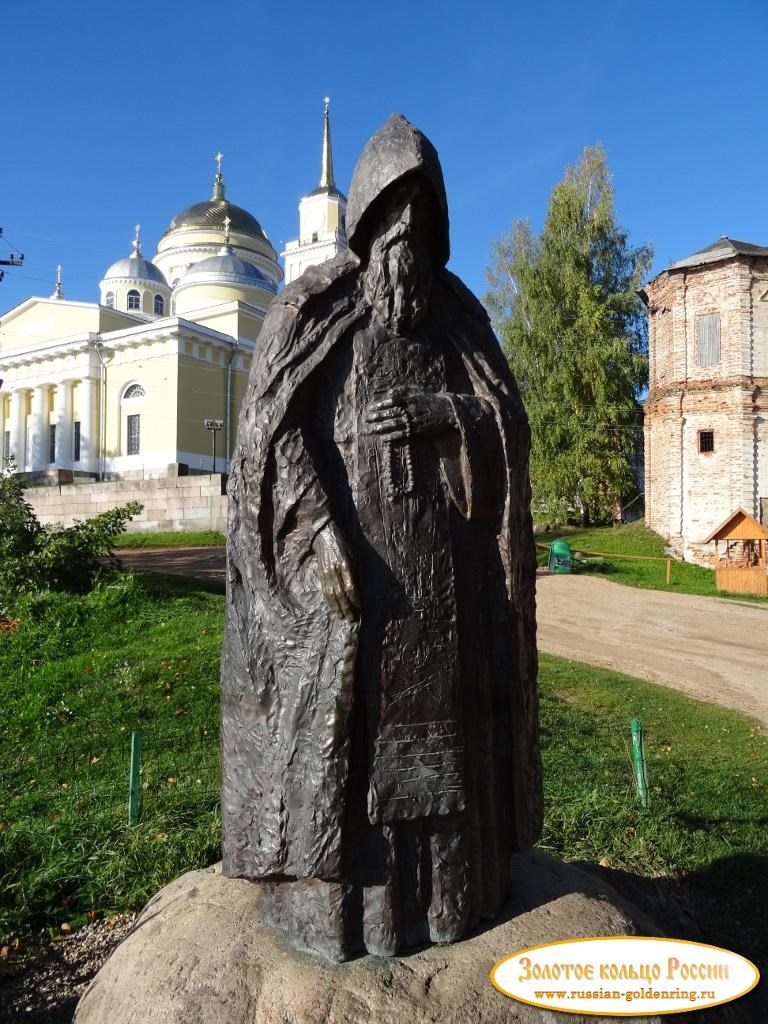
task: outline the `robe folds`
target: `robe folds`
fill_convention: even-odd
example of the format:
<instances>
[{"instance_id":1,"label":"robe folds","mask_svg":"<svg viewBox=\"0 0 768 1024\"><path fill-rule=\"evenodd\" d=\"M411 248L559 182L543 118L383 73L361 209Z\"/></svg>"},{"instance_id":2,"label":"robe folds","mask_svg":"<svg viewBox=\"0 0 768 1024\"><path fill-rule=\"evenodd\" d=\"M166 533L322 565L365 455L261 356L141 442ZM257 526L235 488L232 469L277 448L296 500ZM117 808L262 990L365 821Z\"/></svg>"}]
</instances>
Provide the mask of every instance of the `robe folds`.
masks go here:
<instances>
[{"instance_id":1,"label":"robe folds","mask_svg":"<svg viewBox=\"0 0 768 1024\"><path fill-rule=\"evenodd\" d=\"M516 386L482 306L455 277L445 270L436 271L427 318L409 339L380 338L365 307L359 261L348 252L321 267L312 268L273 301L259 338L243 407L229 481L228 594L222 665L222 814L225 875L277 882L307 879L375 885L379 839L394 830L449 826L460 839L471 922L498 910L509 886L509 856L534 844L540 832L542 807L537 715L535 620L535 565L528 475L529 427ZM361 429L361 415L378 391L377 372L383 385L403 383L448 395L458 427L445 434L397 445L376 440ZM313 543L330 521L345 540L360 595L360 616L354 623L333 614L320 590Z\"/></svg>"}]
</instances>

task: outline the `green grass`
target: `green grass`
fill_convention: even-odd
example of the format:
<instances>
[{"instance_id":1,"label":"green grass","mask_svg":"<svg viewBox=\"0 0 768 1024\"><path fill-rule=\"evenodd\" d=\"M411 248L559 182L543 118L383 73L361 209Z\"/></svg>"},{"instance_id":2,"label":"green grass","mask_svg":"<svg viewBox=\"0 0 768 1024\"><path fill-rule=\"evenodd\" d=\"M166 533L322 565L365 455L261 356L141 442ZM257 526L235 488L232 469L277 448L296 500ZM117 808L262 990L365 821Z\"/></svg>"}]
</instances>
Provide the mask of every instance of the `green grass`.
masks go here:
<instances>
[{"instance_id":1,"label":"green grass","mask_svg":"<svg viewBox=\"0 0 768 1024\"><path fill-rule=\"evenodd\" d=\"M181 580L125 575L83 597L58 595L22 603L15 613L22 621L16 632L0 634L0 700L5 711L0 722L0 935L22 934L66 921L78 923L89 909L105 913L140 905L163 883L182 872L219 858L218 765L218 660L220 655L222 596ZM126 825L130 731L143 730L145 763L142 779L142 820L136 829Z\"/></svg>"},{"instance_id":2,"label":"green grass","mask_svg":"<svg viewBox=\"0 0 768 1024\"><path fill-rule=\"evenodd\" d=\"M196 547L219 546L225 545L226 539L222 532L210 531L184 532L125 533L116 537L114 541L114 549L155 548L178 547Z\"/></svg>"},{"instance_id":3,"label":"green grass","mask_svg":"<svg viewBox=\"0 0 768 1024\"><path fill-rule=\"evenodd\" d=\"M170 578L125 575L84 597L58 597L26 602L18 611L22 623L15 632L0 634L0 745L4 753L0 792L0 936L7 937L81 921L88 910L109 914L137 907L165 883L185 871L220 857L217 756L218 728L218 673L223 597L198 584ZM768 902L768 738L751 720L660 687L573 662L542 655L540 681L546 812L542 846L563 859L601 860L642 876L665 875L684 879L703 916L707 940L759 957L764 908ZM652 804L644 810L636 799L627 747L631 717L644 721ZM143 730L145 755L140 825L126 826L129 731Z\"/></svg>"},{"instance_id":4,"label":"green grass","mask_svg":"<svg viewBox=\"0 0 768 1024\"><path fill-rule=\"evenodd\" d=\"M768 896L768 734L753 720L717 706L695 701L673 690L567 660L540 655L541 717L546 803L543 846L564 859L607 860L611 866L642 875L683 877L711 942L768 957L768 936L764 925ZM643 721L651 805L644 810L636 797L629 752L629 722L635 716Z\"/></svg>"},{"instance_id":5,"label":"green grass","mask_svg":"<svg viewBox=\"0 0 768 1024\"><path fill-rule=\"evenodd\" d=\"M537 557L539 565L547 565L548 547L555 538L562 537L567 540L574 552L593 552L609 556L600 563L584 566L578 571L586 571L626 585L669 592L747 600L768 603L768 598L729 594L717 591L714 571L694 564L672 560L670 586L666 585L666 559L664 538L645 527L643 521L617 527L577 528L560 528L549 533L537 536ZM643 556L664 559L659 561L643 561L621 556Z\"/></svg>"}]
</instances>

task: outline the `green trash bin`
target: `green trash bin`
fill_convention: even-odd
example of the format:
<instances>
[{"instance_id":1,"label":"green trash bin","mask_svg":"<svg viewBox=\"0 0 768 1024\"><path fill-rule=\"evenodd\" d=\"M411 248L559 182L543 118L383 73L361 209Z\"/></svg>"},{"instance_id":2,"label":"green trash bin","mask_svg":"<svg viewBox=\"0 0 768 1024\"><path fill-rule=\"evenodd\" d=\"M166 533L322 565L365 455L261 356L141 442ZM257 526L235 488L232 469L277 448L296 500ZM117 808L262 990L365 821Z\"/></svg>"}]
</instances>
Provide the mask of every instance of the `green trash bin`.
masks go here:
<instances>
[{"instance_id":1,"label":"green trash bin","mask_svg":"<svg viewBox=\"0 0 768 1024\"><path fill-rule=\"evenodd\" d=\"M573 568L572 551L569 544L564 539L557 539L550 546L549 552L548 567L549 571L555 574L564 574L571 573Z\"/></svg>"}]
</instances>

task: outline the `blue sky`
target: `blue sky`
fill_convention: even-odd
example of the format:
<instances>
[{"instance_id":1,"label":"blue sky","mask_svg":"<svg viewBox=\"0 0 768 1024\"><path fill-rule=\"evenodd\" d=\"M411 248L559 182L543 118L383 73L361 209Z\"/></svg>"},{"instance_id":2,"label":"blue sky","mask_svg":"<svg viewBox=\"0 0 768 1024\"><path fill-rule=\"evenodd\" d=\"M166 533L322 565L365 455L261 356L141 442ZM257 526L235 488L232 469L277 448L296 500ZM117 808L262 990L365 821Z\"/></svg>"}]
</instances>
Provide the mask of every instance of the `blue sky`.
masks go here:
<instances>
[{"instance_id":1,"label":"blue sky","mask_svg":"<svg viewBox=\"0 0 768 1024\"><path fill-rule=\"evenodd\" d=\"M540 226L551 188L586 145L602 140L614 175L617 210L633 241L654 243L657 270L724 235L768 245L768 117L768 4L765 0L542 3L434 0L244 4L191 0L131 6L124 3L40 0L2 7L2 145L0 149L0 225L27 258L0 283L0 311L31 295L52 293L57 262L63 265L66 298L96 300L98 280L111 262L129 253L134 223L141 222L147 256L176 211L209 195L216 150L222 149L228 197L256 215L278 249L297 234L297 200L318 183L323 94L331 95L336 181L344 191L363 144L392 111L399 110L429 135L442 157L452 221L452 269L481 294L491 242L523 214Z\"/></svg>"}]
</instances>

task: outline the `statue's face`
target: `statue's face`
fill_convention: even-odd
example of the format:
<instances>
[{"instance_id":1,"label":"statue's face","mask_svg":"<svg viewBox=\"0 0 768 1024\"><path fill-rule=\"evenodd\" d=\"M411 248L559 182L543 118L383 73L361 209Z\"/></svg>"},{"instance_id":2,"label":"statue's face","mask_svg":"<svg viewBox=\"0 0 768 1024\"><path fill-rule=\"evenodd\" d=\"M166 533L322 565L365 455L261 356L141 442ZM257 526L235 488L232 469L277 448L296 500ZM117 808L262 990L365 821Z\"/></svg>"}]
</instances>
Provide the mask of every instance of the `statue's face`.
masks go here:
<instances>
[{"instance_id":1,"label":"statue's face","mask_svg":"<svg viewBox=\"0 0 768 1024\"><path fill-rule=\"evenodd\" d=\"M377 319L395 333L406 332L426 316L432 283L433 267L429 241L433 215L433 202L430 194L417 179L407 179L390 189L371 236L368 262L364 274L365 295Z\"/></svg>"}]
</instances>

